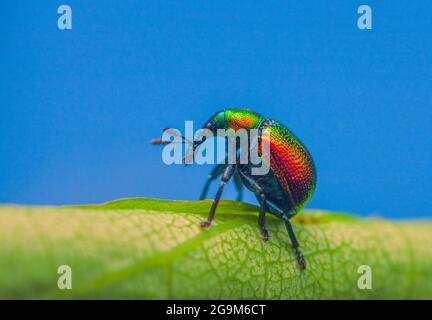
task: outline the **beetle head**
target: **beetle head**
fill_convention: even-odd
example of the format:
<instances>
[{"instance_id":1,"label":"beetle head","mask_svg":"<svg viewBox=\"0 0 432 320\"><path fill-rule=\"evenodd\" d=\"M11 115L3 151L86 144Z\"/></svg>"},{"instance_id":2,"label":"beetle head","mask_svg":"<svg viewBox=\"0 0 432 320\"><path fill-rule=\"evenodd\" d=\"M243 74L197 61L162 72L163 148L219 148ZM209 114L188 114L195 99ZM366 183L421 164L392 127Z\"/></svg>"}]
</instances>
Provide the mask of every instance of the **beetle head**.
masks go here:
<instances>
[{"instance_id":1,"label":"beetle head","mask_svg":"<svg viewBox=\"0 0 432 320\"><path fill-rule=\"evenodd\" d=\"M207 121L203 127L203 129L207 129L211 131L213 134L217 134L217 129L225 129L226 127L225 115L225 111L220 111L215 114Z\"/></svg>"}]
</instances>

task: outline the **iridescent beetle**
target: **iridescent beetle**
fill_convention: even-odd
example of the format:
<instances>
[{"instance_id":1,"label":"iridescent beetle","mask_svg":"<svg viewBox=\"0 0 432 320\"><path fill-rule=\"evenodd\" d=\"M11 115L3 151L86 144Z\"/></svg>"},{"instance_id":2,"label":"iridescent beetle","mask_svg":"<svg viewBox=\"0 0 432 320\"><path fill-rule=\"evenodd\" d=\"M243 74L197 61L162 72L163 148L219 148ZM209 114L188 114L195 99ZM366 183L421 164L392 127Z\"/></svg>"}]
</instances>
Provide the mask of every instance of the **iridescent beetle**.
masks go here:
<instances>
[{"instance_id":1,"label":"iridescent beetle","mask_svg":"<svg viewBox=\"0 0 432 320\"><path fill-rule=\"evenodd\" d=\"M209 119L203 127L209 130L216 135L218 129L231 129L235 131L242 128L247 130L256 129L269 134L267 142L270 146L269 165L270 169L266 175L252 175L252 169L253 165L237 163L233 164L221 163L212 170L199 198L205 199L210 182L222 175L221 182L209 213L208 220L201 223L201 227L209 227L214 218L216 209L225 184L234 176L234 181L239 194L239 199L241 199L243 185L254 193L260 205L258 223L263 240L269 240L269 235L265 225L265 215L267 211L283 220L289 236L296 253L300 267L304 269L306 264L289 219L295 215L306 203L313 194L316 183L316 172L313 160L307 149L291 131L282 124L274 120L265 118L255 112L244 109L227 109L218 112ZM152 139L151 144L166 144L170 142L157 139ZM193 143L194 151L205 140ZM263 137L259 136L258 140L259 144L263 144ZM183 143L187 140L183 137ZM263 149L259 147L258 152Z\"/></svg>"}]
</instances>

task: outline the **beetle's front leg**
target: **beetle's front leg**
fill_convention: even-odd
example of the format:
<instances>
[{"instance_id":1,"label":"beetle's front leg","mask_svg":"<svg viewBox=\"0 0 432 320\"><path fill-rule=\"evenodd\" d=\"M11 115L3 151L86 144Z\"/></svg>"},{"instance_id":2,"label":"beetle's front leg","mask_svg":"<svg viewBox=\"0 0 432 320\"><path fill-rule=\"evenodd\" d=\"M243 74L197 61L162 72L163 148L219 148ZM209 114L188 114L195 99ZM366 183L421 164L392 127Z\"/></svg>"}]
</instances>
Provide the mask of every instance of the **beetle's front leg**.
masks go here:
<instances>
[{"instance_id":1,"label":"beetle's front leg","mask_svg":"<svg viewBox=\"0 0 432 320\"><path fill-rule=\"evenodd\" d=\"M226 164L220 164L216 165L209 175L207 180L202 190L200 195L199 200L204 200L207 194L210 183L223 173L225 168L226 168Z\"/></svg>"},{"instance_id":2,"label":"beetle's front leg","mask_svg":"<svg viewBox=\"0 0 432 320\"><path fill-rule=\"evenodd\" d=\"M236 168L234 164L229 164L225 169L222 175L222 177L221 182L214 200L211 208L210 211L207 221L203 221L201 224L201 227L205 228L210 226L214 218L217 206L221 197L223 189L225 185L230 179L233 175L235 171Z\"/></svg>"}]
</instances>

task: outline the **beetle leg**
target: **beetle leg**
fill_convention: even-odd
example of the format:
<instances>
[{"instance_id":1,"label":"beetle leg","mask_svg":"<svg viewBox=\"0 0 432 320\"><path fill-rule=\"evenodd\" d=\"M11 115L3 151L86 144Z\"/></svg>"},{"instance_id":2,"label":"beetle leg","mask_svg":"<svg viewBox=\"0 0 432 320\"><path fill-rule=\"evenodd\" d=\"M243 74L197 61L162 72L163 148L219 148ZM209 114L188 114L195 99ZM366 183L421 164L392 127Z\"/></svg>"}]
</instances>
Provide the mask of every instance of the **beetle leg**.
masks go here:
<instances>
[{"instance_id":1,"label":"beetle leg","mask_svg":"<svg viewBox=\"0 0 432 320\"><path fill-rule=\"evenodd\" d=\"M211 208L210 211L207 221L203 221L201 224L201 227L209 227L214 218L215 212L220 199L222 194L223 189L225 185L230 179L234 173L236 168L235 165L230 164L232 165L227 165L222 175L222 179L216 195Z\"/></svg>"},{"instance_id":2,"label":"beetle leg","mask_svg":"<svg viewBox=\"0 0 432 320\"><path fill-rule=\"evenodd\" d=\"M298 262L301 268L304 269L306 268L306 263L304 259L304 257L299 247L299 244L292 228L292 226L288 219L287 221L286 219L285 224L286 228L288 232L290 238L295 251L296 251Z\"/></svg>"},{"instance_id":3,"label":"beetle leg","mask_svg":"<svg viewBox=\"0 0 432 320\"><path fill-rule=\"evenodd\" d=\"M266 241L269 239L269 235L268 231L265 226L265 216L267 209L266 197L261 187L253 180L248 177L238 169L240 177L247 188L251 190L255 195L257 199L260 204L260 209L259 213L258 224L262 238Z\"/></svg>"},{"instance_id":4,"label":"beetle leg","mask_svg":"<svg viewBox=\"0 0 432 320\"><path fill-rule=\"evenodd\" d=\"M224 163L216 165L210 173L206 182L203 187L199 197L199 200L204 200L207 195L210 184L210 183L222 174L227 165L227 164ZM243 185L239 175L237 171L234 175L234 185L238 193L237 197L237 201L241 201L243 197Z\"/></svg>"},{"instance_id":5,"label":"beetle leg","mask_svg":"<svg viewBox=\"0 0 432 320\"><path fill-rule=\"evenodd\" d=\"M220 164L216 165L210 173L206 182L202 190L200 195L199 200L203 200L206 197L210 183L223 173L224 170L226 166L226 164L222 163L224 164Z\"/></svg>"},{"instance_id":6,"label":"beetle leg","mask_svg":"<svg viewBox=\"0 0 432 320\"><path fill-rule=\"evenodd\" d=\"M258 223L260 230L261 235L264 241L266 241L269 239L269 235L268 231L265 226L265 222L266 206L266 202L265 197L266 196L262 195L260 203L261 203L258 221Z\"/></svg>"},{"instance_id":7,"label":"beetle leg","mask_svg":"<svg viewBox=\"0 0 432 320\"><path fill-rule=\"evenodd\" d=\"M236 189L238 193L236 200L239 201L241 201L243 197L243 186L240 175L239 174L237 169L235 173L233 179L234 177L234 184Z\"/></svg>"},{"instance_id":8,"label":"beetle leg","mask_svg":"<svg viewBox=\"0 0 432 320\"><path fill-rule=\"evenodd\" d=\"M287 231L291 241L293 247L296 253L298 262L301 268L304 269L306 268L306 263L303 255L299 247L301 247L300 246L297 239L295 235L291 224L287 215L284 214L282 210L277 207L273 205L271 205L270 212L283 220L284 220Z\"/></svg>"}]
</instances>

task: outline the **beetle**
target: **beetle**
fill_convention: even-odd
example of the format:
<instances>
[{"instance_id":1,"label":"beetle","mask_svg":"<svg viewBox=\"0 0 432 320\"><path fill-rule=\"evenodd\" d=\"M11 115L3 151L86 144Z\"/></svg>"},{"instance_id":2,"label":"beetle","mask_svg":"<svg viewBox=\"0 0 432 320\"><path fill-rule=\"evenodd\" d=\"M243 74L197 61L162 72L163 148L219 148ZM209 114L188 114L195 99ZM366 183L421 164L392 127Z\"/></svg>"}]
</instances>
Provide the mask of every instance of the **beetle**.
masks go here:
<instances>
[{"instance_id":1,"label":"beetle","mask_svg":"<svg viewBox=\"0 0 432 320\"><path fill-rule=\"evenodd\" d=\"M201 222L201 227L206 228L210 226L215 216L216 209L224 187L229 180L234 177L235 186L239 192L239 200L241 199L243 186L254 193L260 205L258 221L259 229L262 237L266 242L269 238L269 234L266 228L265 216L268 212L283 220L290 239L297 256L298 263L302 269L306 269L306 263L291 224L289 220L303 208L314 192L317 178L315 164L309 152L296 136L283 124L275 120L266 118L255 112L247 109L225 109L216 113L204 124L203 128L208 129L215 135L218 129L231 129L235 131L245 129L248 133L253 129L269 134L266 139L263 135L258 135L258 143L261 147L264 142L270 145L270 153L267 159L270 163L268 172L263 175L254 175L252 170L254 166L251 162L230 164L224 163L219 164L211 171L199 197L200 201L206 197L210 183L221 176L221 181L209 213L208 220ZM151 144L166 144L170 142L159 139L152 139ZM194 141L192 147L194 151L204 140L198 142ZM186 138L182 137L185 143ZM263 149L258 148L258 152Z\"/></svg>"}]
</instances>

